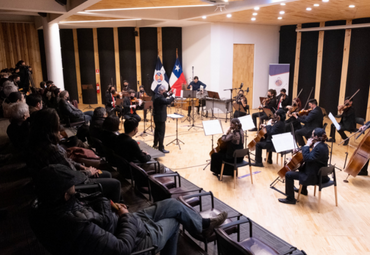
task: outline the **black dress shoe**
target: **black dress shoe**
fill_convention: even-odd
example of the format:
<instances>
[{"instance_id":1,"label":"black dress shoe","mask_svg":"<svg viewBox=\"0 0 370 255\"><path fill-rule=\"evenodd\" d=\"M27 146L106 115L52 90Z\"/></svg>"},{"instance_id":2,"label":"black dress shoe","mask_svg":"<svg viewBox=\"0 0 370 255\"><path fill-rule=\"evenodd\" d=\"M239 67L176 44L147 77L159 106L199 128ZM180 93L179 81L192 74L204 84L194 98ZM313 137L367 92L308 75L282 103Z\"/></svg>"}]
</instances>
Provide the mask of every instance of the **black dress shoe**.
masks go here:
<instances>
[{"instance_id":1,"label":"black dress shoe","mask_svg":"<svg viewBox=\"0 0 370 255\"><path fill-rule=\"evenodd\" d=\"M279 202L287 204L296 204L296 199L290 199L284 198L286 199L281 198L277 200L279 201Z\"/></svg>"},{"instance_id":2,"label":"black dress shoe","mask_svg":"<svg viewBox=\"0 0 370 255\"><path fill-rule=\"evenodd\" d=\"M218 174L213 172L212 174L215 176L218 176Z\"/></svg>"},{"instance_id":3,"label":"black dress shoe","mask_svg":"<svg viewBox=\"0 0 370 255\"><path fill-rule=\"evenodd\" d=\"M307 196L308 195L308 191L307 190L303 190L302 188L301 193L301 194ZM294 186L294 190L297 194L299 191L299 189L295 187Z\"/></svg>"},{"instance_id":4,"label":"black dress shoe","mask_svg":"<svg viewBox=\"0 0 370 255\"><path fill-rule=\"evenodd\" d=\"M349 139L347 140L343 143L343 146L347 146L349 143Z\"/></svg>"},{"instance_id":5,"label":"black dress shoe","mask_svg":"<svg viewBox=\"0 0 370 255\"><path fill-rule=\"evenodd\" d=\"M164 153L168 153L170 152L164 149L161 149L163 150L159 150Z\"/></svg>"},{"instance_id":6,"label":"black dress shoe","mask_svg":"<svg viewBox=\"0 0 370 255\"><path fill-rule=\"evenodd\" d=\"M156 145L151 146L155 149L158 149L158 146Z\"/></svg>"},{"instance_id":7,"label":"black dress shoe","mask_svg":"<svg viewBox=\"0 0 370 255\"><path fill-rule=\"evenodd\" d=\"M331 138L327 140L329 141L327 142L334 142L335 143L336 142L335 139Z\"/></svg>"},{"instance_id":8,"label":"black dress shoe","mask_svg":"<svg viewBox=\"0 0 370 255\"><path fill-rule=\"evenodd\" d=\"M252 166L260 167L264 167L263 163L251 163Z\"/></svg>"}]
</instances>

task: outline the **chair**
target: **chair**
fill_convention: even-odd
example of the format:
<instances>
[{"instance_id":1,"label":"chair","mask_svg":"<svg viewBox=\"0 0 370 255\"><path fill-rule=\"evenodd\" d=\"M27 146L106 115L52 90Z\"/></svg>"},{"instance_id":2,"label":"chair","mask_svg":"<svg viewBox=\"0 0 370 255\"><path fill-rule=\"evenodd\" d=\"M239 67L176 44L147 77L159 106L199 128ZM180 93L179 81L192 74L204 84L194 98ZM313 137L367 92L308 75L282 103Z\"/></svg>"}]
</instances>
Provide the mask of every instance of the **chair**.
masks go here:
<instances>
[{"instance_id":1,"label":"chair","mask_svg":"<svg viewBox=\"0 0 370 255\"><path fill-rule=\"evenodd\" d=\"M330 166L328 167L321 167L318 174L319 178L319 183L315 185L314 186L314 197L316 194L316 186L320 187L319 188L318 210L318 212L320 212L321 192L322 189L325 188L329 187L334 185L335 201L336 206L338 206L337 195L337 185L335 171L335 166ZM322 183L322 177L330 175L331 174L333 174L333 179L332 179L325 183ZM300 185L298 194L297 201L299 201L300 196L303 185Z\"/></svg>"},{"instance_id":2,"label":"chair","mask_svg":"<svg viewBox=\"0 0 370 255\"><path fill-rule=\"evenodd\" d=\"M104 152L104 148L102 142L98 139L94 137L90 136L89 135L88 141L89 145L93 147L94 149L95 147L96 152L100 157L104 157L106 156Z\"/></svg>"},{"instance_id":3,"label":"chair","mask_svg":"<svg viewBox=\"0 0 370 255\"><path fill-rule=\"evenodd\" d=\"M216 216L220 214L222 212L221 211L215 208L214 205L214 197L212 192L204 192L204 193L182 196L179 197L180 202L181 202L186 206L191 209L195 211L195 210L192 206L188 204L187 200L194 197L198 197L200 201L200 212L199 212L203 219L204 218L211 218ZM216 242L216 236L214 233L207 239L202 236L204 235L192 233L192 237L204 243L204 249L206 253L208 249L207 243L212 242L212 241ZM211 198L211 208L208 210L202 210L202 197L206 197L204 196L210 196ZM237 226L233 226L226 229L225 230L226 233L230 235L230 234L237 233L238 237L238 241L239 240L240 234L240 230ZM242 215L240 213L239 215L232 217L228 217L223 224L227 224L233 222L229 219L236 217L238 221ZM185 235L185 228L183 231Z\"/></svg>"},{"instance_id":4,"label":"chair","mask_svg":"<svg viewBox=\"0 0 370 255\"><path fill-rule=\"evenodd\" d=\"M222 161L222 165L220 177L220 181L222 181L223 177L223 173L225 164L230 165L234 167L234 190L236 186L236 179L238 175L238 168L248 165L249 165L250 175L252 185L253 183L252 170L250 160L250 154L249 149L237 149L239 150L235 150L233 154L234 159L234 163L230 163L225 161ZM248 156L248 162L244 160L242 161L243 162L237 163L237 158L244 158L247 154Z\"/></svg>"},{"instance_id":5,"label":"chair","mask_svg":"<svg viewBox=\"0 0 370 255\"><path fill-rule=\"evenodd\" d=\"M246 218L223 225L215 229L216 236L217 240L218 254L221 255L233 254L234 255L256 255L258 254L271 255L280 254L276 250L257 238L253 236L253 225L252 221L248 218ZM249 237L244 240L240 242L239 238L235 241L231 239L225 230L226 229L233 226L240 228L240 224L249 223Z\"/></svg>"}]
</instances>

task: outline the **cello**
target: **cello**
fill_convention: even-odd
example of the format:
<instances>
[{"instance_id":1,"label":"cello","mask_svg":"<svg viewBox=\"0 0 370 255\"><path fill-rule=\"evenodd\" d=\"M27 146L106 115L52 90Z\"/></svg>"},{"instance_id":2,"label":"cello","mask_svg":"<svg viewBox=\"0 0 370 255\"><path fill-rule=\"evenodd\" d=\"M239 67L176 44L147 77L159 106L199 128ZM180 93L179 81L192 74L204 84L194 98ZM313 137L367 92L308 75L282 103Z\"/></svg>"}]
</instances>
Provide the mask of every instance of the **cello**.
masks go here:
<instances>
[{"instance_id":1,"label":"cello","mask_svg":"<svg viewBox=\"0 0 370 255\"><path fill-rule=\"evenodd\" d=\"M249 141L248 148L251 151L255 150L255 147L258 142L260 142L261 139L266 135L267 131L265 127L262 127L259 131L256 137L250 142Z\"/></svg>"}]
</instances>

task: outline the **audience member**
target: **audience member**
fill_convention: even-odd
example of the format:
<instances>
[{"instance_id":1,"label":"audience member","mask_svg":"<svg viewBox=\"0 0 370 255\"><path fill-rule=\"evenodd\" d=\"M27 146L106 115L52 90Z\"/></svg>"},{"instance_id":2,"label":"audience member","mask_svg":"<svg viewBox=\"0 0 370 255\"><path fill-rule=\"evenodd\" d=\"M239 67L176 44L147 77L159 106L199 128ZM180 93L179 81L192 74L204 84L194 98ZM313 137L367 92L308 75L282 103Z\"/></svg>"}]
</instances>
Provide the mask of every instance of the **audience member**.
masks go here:
<instances>
[{"instance_id":1,"label":"audience member","mask_svg":"<svg viewBox=\"0 0 370 255\"><path fill-rule=\"evenodd\" d=\"M2 105L3 113L4 118L9 118L9 110L12 105L18 102L25 102L23 93L17 92L13 92L9 94L9 95L4 101Z\"/></svg>"},{"instance_id":2,"label":"audience member","mask_svg":"<svg viewBox=\"0 0 370 255\"><path fill-rule=\"evenodd\" d=\"M26 102L29 107L29 111L30 115L35 112L41 110L43 107L42 96L34 93L35 94L31 94L26 97Z\"/></svg>"},{"instance_id":3,"label":"audience member","mask_svg":"<svg viewBox=\"0 0 370 255\"><path fill-rule=\"evenodd\" d=\"M90 122L89 131L89 135L100 140L101 140L101 135L103 131L102 126L104 121L107 116L107 113L105 108L101 107L97 107L94 111L92 119Z\"/></svg>"},{"instance_id":4,"label":"audience member","mask_svg":"<svg viewBox=\"0 0 370 255\"><path fill-rule=\"evenodd\" d=\"M10 124L7 129L7 134L11 142L16 149L20 151L24 151L26 145L28 140L29 134L29 108L27 104L23 102L17 102L10 107L9 112ZM14 93L19 93L18 91Z\"/></svg>"},{"instance_id":5,"label":"audience member","mask_svg":"<svg viewBox=\"0 0 370 255\"><path fill-rule=\"evenodd\" d=\"M59 109L60 113L64 118L64 116L69 117L71 123L72 122L85 121L89 121L92 119L93 113L92 111L83 112L72 105L69 98L69 92L65 90L60 93Z\"/></svg>"},{"instance_id":6,"label":"audience member","mask_svg":"<svg viewBox=\"0 0 370 255\"><path fill-rule=\"evenodd\" d=\"M119 135L119 127L120 121L118 117L114 116L108 116L104 121L102 125L103 132L102 133L100 137L103 144L107 147L112 149L114 148L115 140L116 140L118 135Z\"/></svg>"}]
</instances>

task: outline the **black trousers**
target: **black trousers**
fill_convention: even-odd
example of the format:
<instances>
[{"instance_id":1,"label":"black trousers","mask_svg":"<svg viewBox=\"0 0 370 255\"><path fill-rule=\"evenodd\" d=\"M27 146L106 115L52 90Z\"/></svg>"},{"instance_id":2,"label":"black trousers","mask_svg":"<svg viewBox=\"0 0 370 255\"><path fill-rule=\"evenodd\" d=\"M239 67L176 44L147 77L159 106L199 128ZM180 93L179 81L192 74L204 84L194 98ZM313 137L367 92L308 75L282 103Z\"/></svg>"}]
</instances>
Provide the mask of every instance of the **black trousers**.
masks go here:
<instances>
[{"instance_id":1,"label":"black trousers","mask_svg":"<svg viewBox=\"0 0 370 255\"><path fill-rule=\"evenodd\" d=\"M272 142L263 141L256 143L255 161L255 163L262 163L262 150L265 149L267 150L267 152L275 151L274 147L272 143ZM272 161L272 153L269 153L268 160Z\"/></svg>"},{"instance_id":2,"label":"black trousers","mask_svg":"<svg viewBox=\"0 0 370 255\"><path fill-rule=\"evenodd\" d=\"M296 131L295 132L295 137L297 142L300 146L304 146L305 144L303 137L303 135L307 139L312 136L312 131L314 130L310 128L306 128L304 127Z\"/></svg>"},{"instance_id":3,"label":"black trousers","mask_svg":"<svg viewBox=\"0 0 370 255\"><path fill-rule=\"evenodd\" d=\"M290 171L286 173L285 178L286 188L285 192L288 200L289 199L291 200L295 199L294 192L294 180L299 180L299 175L300 177L301 173L297 171ZM302 191L307 191L307 186L303 186L302 189Z\"/></svg>"},{"instance_id":4,"label":"black trousers","mask_svg":"<svg viewBox=\"0 0 370 255\"><path fill-rule=\"evenodd\" d=\"M258 113L253 113L252 116L253 122L256 127L257 127L256 120L258 116L260 119L260 124L262 124L263 120L267 120L268 118L268 116L264 113L266 112L256 112Z\"/></svg>"},{"instance_id":5,"label":"black trousers","mask_svg":"<svg viewBox=\"0 0 370 255\"><path fill-rule=\"evenodd\" d=\"M335 133L336 129L334 124L331 124L330 135L330 137L335 139ZM342 139L347 139L347 136L344 131L345 131L342 127L342 125L340 130L338 130L338 132L340 135Z\"/></svg>"},{"instance_id":6,"label":"black trousers","mask_svg":"<svg viewBox=\"0 0 370 255\"><path fill-rule=\"evenodd\" d=\"M135 113L133 114L129 114L131 113L124 115L124 117L125 119L134 118L139 122L141 121L141 117Z\"/></svg>"},{"instance_id":7,"label":"black trousers","mask_svg":"<svg viewBox=\"0 0 370 255\"><path fill-rule=\"evenodd\" d=\"M158 148L160 149L158 150L163 150L164 148L164 144L163 144L165 133L165 122L155 122L154 139L154 146L157 146L159 144Z\"/></svg>"},{"instance_id":8,"label":"black trousers","mask_svg":"<svg viewBox=\"0 0 370 255\"><path fill-rule=\"evenodd\" d=\"M90 179L92 183L99 183L102 185L102 189L103 189L102 195L110 199L114 202L120 202L121 194L121 184L119 180L112 178L112 175L107 171L101 171L104 172L98 176L100 177L97 178L93 177Z\"/></svg>"},{"instance_id":9,"label":"black trousers","mask_svg":"<svg viewBox=\"0 0 370 255\"><path fill-rule=\"evenodd\" d=\"M235 110L233 117L236 118L248 115L244 112L236 111Z\"/></svg>"},{"instance_id":10,"label":"black trousers","mask_svg":"<svg viewBox=\"0 0 370 255\"><path fill-rule=\"evenodd\" d=\"M300 123L295 117L293 117L289 118L289 119L285 121L285 132L291 132L291 124L293 124L294 131L295 130L297 130L301 128L302 127Z\"/></svg>"}]
</instances>

